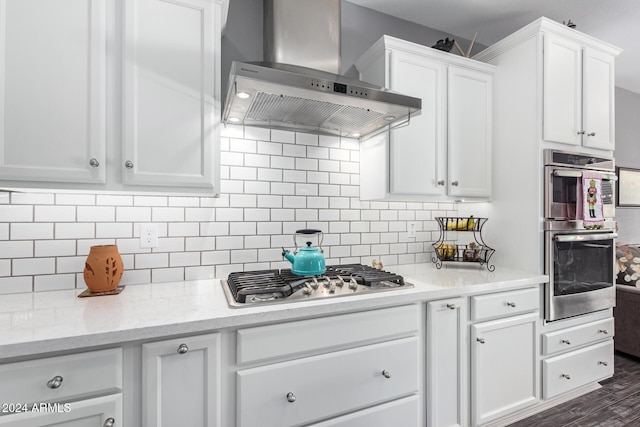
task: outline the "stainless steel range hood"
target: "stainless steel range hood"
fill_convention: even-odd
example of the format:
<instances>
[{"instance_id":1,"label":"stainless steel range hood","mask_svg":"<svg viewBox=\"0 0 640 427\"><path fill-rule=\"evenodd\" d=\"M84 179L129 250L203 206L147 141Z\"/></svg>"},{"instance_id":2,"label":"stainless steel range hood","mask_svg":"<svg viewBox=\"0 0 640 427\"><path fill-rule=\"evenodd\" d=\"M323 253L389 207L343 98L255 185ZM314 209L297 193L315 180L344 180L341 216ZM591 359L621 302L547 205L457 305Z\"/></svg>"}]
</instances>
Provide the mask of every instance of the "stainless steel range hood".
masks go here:
<instances>
[{"instance_id":1,"label":"stainless steel range hood","mask_svg":"<svg viewBox=\"0 0 640 427\"><path fill-rule=\"evenodd\" d=\"M241 124L330 135L336 135L364 139L386 129L407 123L411 117L420 113L421 99L404 95L367 83L340 76L340 0L264 0L265 62L233 62L231 69L223 119L224 124Z\"/></svg>"}]
</instances>

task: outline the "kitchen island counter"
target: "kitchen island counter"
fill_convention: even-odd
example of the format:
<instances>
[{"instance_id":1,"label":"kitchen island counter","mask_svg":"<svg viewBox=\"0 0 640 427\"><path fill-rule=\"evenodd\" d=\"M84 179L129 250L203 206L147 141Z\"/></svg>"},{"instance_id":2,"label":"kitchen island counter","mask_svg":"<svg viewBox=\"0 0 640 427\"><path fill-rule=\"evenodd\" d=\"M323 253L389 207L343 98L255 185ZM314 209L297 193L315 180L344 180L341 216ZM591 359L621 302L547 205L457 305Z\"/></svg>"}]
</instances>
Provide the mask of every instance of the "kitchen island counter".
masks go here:
<instances>
[{"instance_id":1,"label":"kitchen island counter","mask_svg":"<svg viewBox=\"0 0 640 427\"><path fill-rule=\"evenodd\" d=\"M298 302L231 308L228 304L219 279L160 283L127 286L120 295L83 298L76 297L82 290L71 290L4 295L0 300L0 359L4 359L77 349L102 346L255 325L365 310L458 296L525 287L546 282L547 276L497 267L493 273L480 266L446 265L439 270L429 263L386 267L385 270L399 274L415 287L382 292Z\"/></svg>"}]
</instances>

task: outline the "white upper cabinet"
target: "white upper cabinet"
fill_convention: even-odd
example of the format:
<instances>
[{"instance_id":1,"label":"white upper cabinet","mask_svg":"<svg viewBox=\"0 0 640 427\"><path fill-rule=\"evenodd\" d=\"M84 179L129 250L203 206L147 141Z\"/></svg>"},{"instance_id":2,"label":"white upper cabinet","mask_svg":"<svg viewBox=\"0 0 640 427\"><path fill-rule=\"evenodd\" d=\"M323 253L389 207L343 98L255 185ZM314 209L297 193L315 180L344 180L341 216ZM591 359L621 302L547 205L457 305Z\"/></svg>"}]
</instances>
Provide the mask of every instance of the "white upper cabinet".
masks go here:
<instances>
[{"instance_id":1,"label":"white upper cabinet","mask_svg":"<svg viewBox=\"0 0 640 427\"><path fill-rule=\"evenodd\" d=\"M30 181L51 181L57 183L104 183L106 178L105 167L105 112L106 0L70 0L63 2L44 2L36 0L0 0L0 183L7 180Z\"/></svg>"},{"instance_id":2,"label":"white upper cabinet","mask_svg":"<svg viewBox=\"0 0 640 427\"><path fill-rule=\"evenodd\" d=\"M363 142L361 146L361 199L368 200L384 199L407 200L457 200L464 199L487 200L491 194L492 80L494 67L449 53L383 35L356 63L361 79L422 100L422 108L419 115L411 117L408 124Z\"/></svg>"},{"instance_id":3,"label":"white upper cabinet","mask_svg":"<svg viewBox=\"0 0 640 427\"><path fill-rule=\"evenodd\" d=\"M102 0L69 0L62 2L45 2L33 0L0 0L0 106L0 187L152 192L156 191L214 195L219 191L220 41L226 14L227 0L136 0L117 2Z\"/></svg>"},{"instance_id":4,"label":"white upper cabinet","mask_svg":"<svg viewBox=\"0 0 640 427\"><path fill-rule=\"evenodd\" d=\"M558 35L549 33L544 35L543 62L543 137L546 141L611 150L615 149L614 120L614 56Z\"/></svg>"},{"instance_id":5,"label":"white upper cabinet","mask_svg":"<svg viewBox=\"0 0 640 427\"><path fill-rule=\"evenodd\" d=\"M125 1L124 72L123 96L124 100L124 122L122 171L124 184L201 187L205 189L214 189L214 160L217 155L218 110L216 95L219 91L220 53L220 23L215 20L216 3L208 0L185 0L168 2L157 0Z\"/></svg>"}]
</instances>

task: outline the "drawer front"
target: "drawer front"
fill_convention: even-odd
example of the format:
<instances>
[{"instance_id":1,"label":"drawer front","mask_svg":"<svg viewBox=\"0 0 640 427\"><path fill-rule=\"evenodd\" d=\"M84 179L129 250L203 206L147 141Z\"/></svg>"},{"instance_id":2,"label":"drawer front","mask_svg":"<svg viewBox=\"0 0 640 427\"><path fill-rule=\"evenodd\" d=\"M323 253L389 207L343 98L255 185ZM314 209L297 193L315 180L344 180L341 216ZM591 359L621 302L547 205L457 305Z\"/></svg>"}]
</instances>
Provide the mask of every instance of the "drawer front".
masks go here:
<instances>
[{"instance_id":1,"label":"drawer front","mask_svg":"<svg viewBox=\"0 0 640 427\"><path fill-rule=\"evenodd\" d=\"M543 396L545 400L587 384L607 378L613 375L614 367L614 347L613 340L611 339L606 342L601 343L565 354L547 359L543 361Z\"/></svg>"},{"instance_id":2,"label":"drawer front","mask_svg":"<svg viewBox=\"0 0 640 427\"><path fill-rule=\"evenodd\" d=\"M244 329L237 332L237 342L238 364L243 364L314 351L318 352L327 349L335 349L341 346L353 346L360 343L385 340L402 336L415 334L418 330L420 317L418 305L414 304L406 306L314 319Z\"/></svg>"},{"instance_id":3,"label":"drawer front","mask_svg":"<svg viewBox=\"0 0 640 427\"><path fill-rule=\"evenodd\" d=\"M471 297L471 315L472 321L481 321L501 317L525 313L538 310L540 305L539 296L539 288L532 288L482 295Z\"/></svg>"},{"instance_id":4,"label":"drawer front","mask_svg":"<svg viewBox=\"0 0 640 427\"><path fill-rule=\"evenodd\" d=\"M417 394L409 397L393 401L360 411L313 425L313 427L368 427L411 426L419 426L419 404Z\"/></svg>"},{"instance_id":5,"label":"drawer front","mask_svg":"<svg viewBox=\"0 0 640 427\"><path fill-rule=\"evenodd\" d=\"M543 355L550 355L573 349L610 338L614 336L614 319L610 318L577 326L543 334Z\"/></svg>"},{"instance_id":6,"label":"drawer front","mask_svg":"<svg viewBox=\"0 0 640 427\"><path fill-rule=\"evenodd\" d=\"M67 355L0 365L0 402L12 402L33 403L62 401L99 393L118 391L122 389L122 350L118 348Z\"/></svg>"},{"instance_id":7,"label":"drawer front","mask_svg":"<svg viewBox=\"0 0 640 427\"><path fill-rule=\"evenodd\" d=\"M418 389L418 378L422 375L418 362L418 337L411 337L357 348L239 371L237 375L237 418L239 427L286 427L314 422L415 393Z\"/></svg>"}]
</instances>

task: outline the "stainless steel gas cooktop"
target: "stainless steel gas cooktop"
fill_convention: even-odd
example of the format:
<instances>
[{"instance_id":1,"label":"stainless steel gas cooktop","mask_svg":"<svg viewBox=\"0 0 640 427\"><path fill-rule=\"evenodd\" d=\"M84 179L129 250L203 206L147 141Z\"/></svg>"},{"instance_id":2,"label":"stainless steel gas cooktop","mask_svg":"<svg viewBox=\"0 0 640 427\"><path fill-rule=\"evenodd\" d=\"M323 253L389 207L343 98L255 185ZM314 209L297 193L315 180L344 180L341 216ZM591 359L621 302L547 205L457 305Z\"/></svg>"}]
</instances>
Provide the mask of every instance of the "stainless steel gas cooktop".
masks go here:
<instances>
[{"instance_id":1,"label":"stainless steel gas cooktop","mask_svg":"<svg viewBox=\"0 0 640 427\"><path fill-rule=\"evenodd\" d=\"M276 270L278 269L230 273L227 279L222 279L221 283L230 306L235 307L291 302L296 302L314 299L336 297L408 288L413 288L412 284L405 282L402 276L360 264L348 264L342 265L328 266L324 275L310 277L294 275L290 269Z\"/></svg>"}]
</instances>

